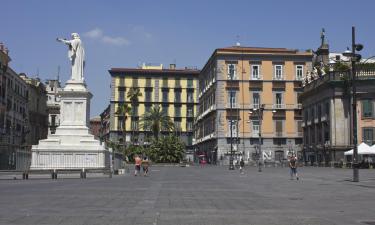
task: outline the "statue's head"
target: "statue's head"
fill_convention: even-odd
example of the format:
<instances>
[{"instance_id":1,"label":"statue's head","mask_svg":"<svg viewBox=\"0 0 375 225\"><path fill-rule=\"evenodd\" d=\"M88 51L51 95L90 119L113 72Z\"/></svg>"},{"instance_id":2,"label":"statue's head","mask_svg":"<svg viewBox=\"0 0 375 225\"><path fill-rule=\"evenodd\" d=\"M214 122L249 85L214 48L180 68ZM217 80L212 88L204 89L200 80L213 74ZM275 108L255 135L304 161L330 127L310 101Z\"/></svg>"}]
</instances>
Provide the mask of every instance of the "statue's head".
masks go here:
<instances>
[{"instance_id":1,"label":"statue's head","mask_svg":"<svg viewBox=\"0 0 375 225\"><path fill-rule=\"evenodd\" d=\"M72 33L71 36L73 39L80 39L80 38L78 34L79 33Z\"/></svg>"}]
</instances>

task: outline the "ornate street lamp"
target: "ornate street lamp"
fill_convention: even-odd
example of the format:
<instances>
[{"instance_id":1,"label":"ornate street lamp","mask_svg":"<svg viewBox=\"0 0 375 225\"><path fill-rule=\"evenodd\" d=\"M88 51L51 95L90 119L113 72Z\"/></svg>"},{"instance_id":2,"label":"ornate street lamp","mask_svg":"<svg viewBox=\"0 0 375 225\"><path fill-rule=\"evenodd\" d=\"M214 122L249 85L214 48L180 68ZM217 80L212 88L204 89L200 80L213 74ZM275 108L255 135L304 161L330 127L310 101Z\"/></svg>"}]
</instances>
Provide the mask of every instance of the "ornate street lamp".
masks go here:
<instances>
[{"instance_id":1,"label":"ornate street lamp","mask_svg":"<svg viewBox=\"0 0 375 225\"><path fill-rule=\"evenodd\" d=\"M262 150L261 146L262 144L262 135L261 133L263 116L263 112L265 108L265 104L261 104L260 106L259 104L259 108L255 108L249 112L249 117L253 116L252 115L256 116L259 125L258 132L258 143L256 153L256 159L258 168L258 172L262 172L262 168L261 168L264 162ZM274 113L277 111L274 109L273 108L272 113ZM251 118L248 119L251 120Z\"/></svg>"},{"instance_id":2,"label":"ornate street lamp","mask_svg":"<svg viewBox=\"0 0 375 225\"><path fill-rule=\"evenodd\" d=\"M352 86L352 117L353 123L352 121L353 129L352 127L353 133L353 146L354 144L353 153L353 161L352 165L353 171L353 182L358 182L359 180L358 159L358 153L357 142L358 144L357 135L357 112L356 107L357 109L356 88L356 62L361 60L361 55L357 54L356 55L356 51L360 51L364 48L362 44L356 44L355 41L355 28L353 25L352 30L352 51L347 50L342 54L345 56L349 57L351 62Z\"/></svg>"}]
</instances>

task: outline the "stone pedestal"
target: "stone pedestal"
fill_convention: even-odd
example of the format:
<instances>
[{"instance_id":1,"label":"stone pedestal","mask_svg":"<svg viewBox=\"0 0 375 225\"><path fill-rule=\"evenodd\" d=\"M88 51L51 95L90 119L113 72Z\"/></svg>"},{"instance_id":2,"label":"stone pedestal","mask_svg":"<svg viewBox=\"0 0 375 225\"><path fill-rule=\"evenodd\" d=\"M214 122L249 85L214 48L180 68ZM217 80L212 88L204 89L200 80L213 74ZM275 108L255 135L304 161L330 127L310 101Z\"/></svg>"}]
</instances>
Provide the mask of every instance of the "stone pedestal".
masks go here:
<instances>
[{"instance_id":1,"label":"stone pedestal","mask_svg":"<svg viewBox=\"0 0 375 225\"><path fill-rule=\"evenodd\" d=\"M109 153L99 141L94 139L93 135L89 134L88 126L89 122L90 99L92 98L92 94L86 89L86 83L69 80L63 90L58 93L60 97L60 125L56 130L56 134L50 134L45 140L40 140L38 145L33 145L32 150L32 155L31 170L67 170L90 169L102 169L109 168Z\"/></svg>"}]
</instances>

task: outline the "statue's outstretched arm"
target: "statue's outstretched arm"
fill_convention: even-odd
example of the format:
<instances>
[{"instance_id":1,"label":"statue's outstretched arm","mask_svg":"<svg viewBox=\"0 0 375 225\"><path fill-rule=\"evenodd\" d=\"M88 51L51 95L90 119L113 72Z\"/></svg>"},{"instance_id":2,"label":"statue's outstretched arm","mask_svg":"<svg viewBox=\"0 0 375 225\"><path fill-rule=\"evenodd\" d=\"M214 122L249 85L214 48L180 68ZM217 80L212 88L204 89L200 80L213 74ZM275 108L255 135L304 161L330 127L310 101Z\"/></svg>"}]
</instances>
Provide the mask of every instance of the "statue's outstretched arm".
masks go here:
<instances>
[{"instance_id":1,"label":"statue's outstretched arm","mask_svg":"<svg viewBox=\"0 0 375 225\"><path fill-rule=\"evenodd\" d=\"M68 40L60 38L57 38L56 40L65 44L69 46L71 46L71 42Z\"/></svg>"}]
</instances>

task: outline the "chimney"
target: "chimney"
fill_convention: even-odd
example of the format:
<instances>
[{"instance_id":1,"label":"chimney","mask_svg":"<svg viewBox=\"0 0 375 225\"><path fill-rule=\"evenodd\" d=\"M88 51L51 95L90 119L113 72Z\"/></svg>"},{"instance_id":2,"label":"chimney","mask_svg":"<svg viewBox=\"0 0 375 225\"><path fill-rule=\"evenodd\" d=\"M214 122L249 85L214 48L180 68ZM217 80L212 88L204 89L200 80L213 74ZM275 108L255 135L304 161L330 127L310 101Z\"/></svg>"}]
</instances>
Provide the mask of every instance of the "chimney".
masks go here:
<instances>
[{"instance_id":1,"label":"chimney","mask_svg":"<svg viewBox=\"0 0 375 225\"><path fill-rule=\"evenodd\" d=\"M170 64L169 67L169 69L174 70L176 69L176 64Z\"/></svg>"}]
</instances>

